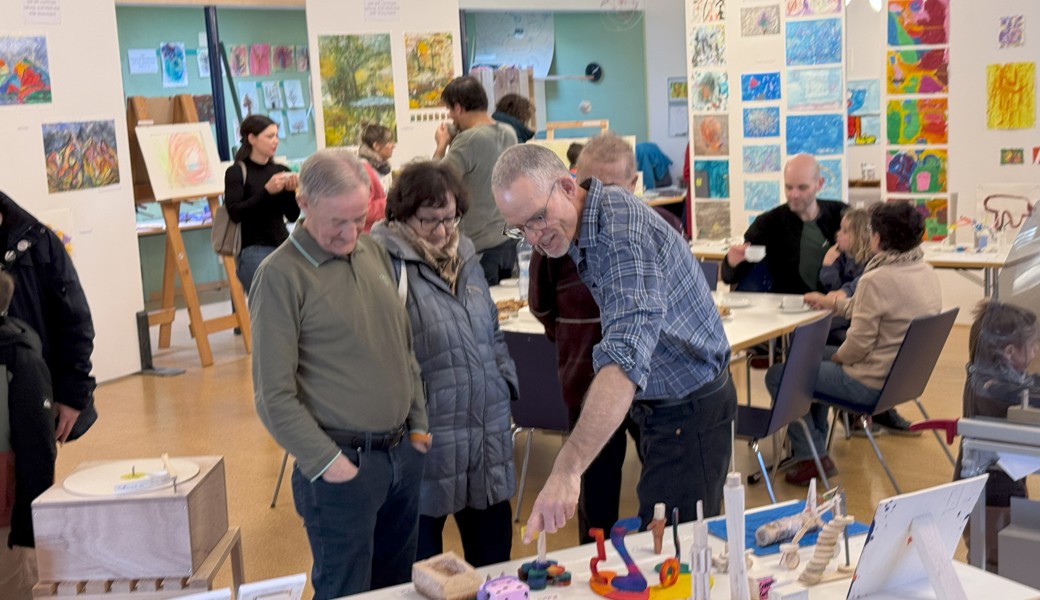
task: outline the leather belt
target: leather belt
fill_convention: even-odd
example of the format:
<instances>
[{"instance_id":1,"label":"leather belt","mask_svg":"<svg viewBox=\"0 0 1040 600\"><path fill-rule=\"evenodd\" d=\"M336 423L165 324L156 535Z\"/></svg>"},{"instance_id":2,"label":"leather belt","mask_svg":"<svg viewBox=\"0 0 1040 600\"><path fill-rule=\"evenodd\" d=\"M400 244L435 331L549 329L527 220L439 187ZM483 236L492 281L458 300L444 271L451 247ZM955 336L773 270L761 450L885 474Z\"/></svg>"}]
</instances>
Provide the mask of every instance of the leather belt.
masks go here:
<instances>
[{"instance_id":1,"label":"leather belt","mask_svg":"<svg viewBox=\"0 0 1040 600\"><path fill-rule=\"evenodd\" d=\"M360 432L328 428L324 430L329 437L340 446L366 450L388 450L397 446L404 437L405 427L403 424L394 430L387 432Z\"/></svg>"}]
</instances>

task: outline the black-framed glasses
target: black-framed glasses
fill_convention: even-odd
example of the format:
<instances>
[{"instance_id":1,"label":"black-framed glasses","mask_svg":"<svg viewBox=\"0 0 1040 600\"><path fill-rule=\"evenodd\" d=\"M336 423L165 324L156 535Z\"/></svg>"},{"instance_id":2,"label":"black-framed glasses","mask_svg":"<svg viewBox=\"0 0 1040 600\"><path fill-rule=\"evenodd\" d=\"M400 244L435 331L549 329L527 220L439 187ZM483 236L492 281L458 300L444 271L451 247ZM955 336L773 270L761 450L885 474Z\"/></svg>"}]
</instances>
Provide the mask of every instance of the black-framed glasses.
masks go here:
<instances>
[{"instance_id":1,"label":"black-framed glasses","mask_svg":"<svg viewBox=\"0 0 1040 600\"><path fill-rule=\"evenodd\" d=\"M424 233L429 234L435 231L438 226L443 226L446 231L454 230L461 221L461 217L457 216L441 219L424 219L417 216L415 217L419 224L420 228Z\"/></svg>"},{"instance_id":2,"label":"black-framed glasses","mask_svg":"<svg viewBox=\"0 0 1040 600\"><path fill-rule=\"evenodd\" d=\"M553 183L553 184L547 197L543 209L529 219L522 225L507 225L503 230L503 235L511 239L522 240L525 236L525 232L543 230L547 225L546 217L548 205L555 191L558 180Z\"/></svg>"}]
</instances>

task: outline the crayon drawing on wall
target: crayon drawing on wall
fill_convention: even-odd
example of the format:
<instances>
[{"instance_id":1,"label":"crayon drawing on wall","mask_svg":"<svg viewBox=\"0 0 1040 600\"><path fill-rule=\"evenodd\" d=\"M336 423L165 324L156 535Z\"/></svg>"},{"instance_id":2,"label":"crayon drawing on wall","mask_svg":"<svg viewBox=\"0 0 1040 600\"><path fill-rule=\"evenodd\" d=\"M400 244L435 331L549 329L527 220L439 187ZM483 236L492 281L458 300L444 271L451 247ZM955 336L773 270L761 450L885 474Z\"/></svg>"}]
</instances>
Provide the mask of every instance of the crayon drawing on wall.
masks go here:
<instances>
[{"instance_id":1,"label":"crayon drawing on wall","mask_svg":"<svg viewBox=\"0 0 1040 600\"><path fill-rule=\"evenodd\" d=\"M948 71L948 49L932 49L930 50L888 50L886 70L888 84L887 88L888 94L926 94L947 93L949 80Z\"/></svg>"},{"instance_id":2,"label":"crayon drawing on wall","mask_svg":"<svg viewBox=\"0 0 1040 600\"><path fill-rule=\"evenodd\" d=\"M707 22L722 21L725 4L725 0L693 0L691 7L691 15L693 22Z\"/></svg>"},{"instance_id":3,"label":"crayon drawing on wall","mask_svg":"<svg viewBox=\"0 0 1040 600\"><path fill-rule=\"evenodd\" d=\"M406 56L409 108L437 108L441 106L440 97L441 90L454 78L454 70L452 36L450 32L438 33L404 34Z\"/></svg>"},{"instance_id":4,"label":"crayon drawing on wall","mask_svg":"<svg viewBox=\"0 0 1040 600\"><path fill-rule=\"evenodd\" d=\"M808 16L834 14L839 12L841 7L840 0L786 0L786 15L790 17L799 16Z\"/></svg>"},{"instance_id":5,"label":"crayon drawing on wall","mask_svg":"<svg viewBox=\"0 0 1040 600\"><path fill-rule=\"evenodd\" d=\"M251 44L249 54L249 67L250 73L254 76L265 76L270 74L270 44L267 43Z\"/></svg>"},{"instance_id":6,"label":"crayon drawing on wall","mask_svg":"<svg viewBox=\"0 0 1040 600\"><path fill-rule=\"evenodd\" d=\"M893 46L922 45L935 45L949 43L949 0L888 0L888 45Z\"/></svg>"},{"instance_id":7,"label":"crayon drawing on wall","mask_svg":"<svg viewBox=\"0 0 1040 600\"><path fill-rule=\"evenodd\" d=\"M788 70L787 89L787 104L789 110L799 111L841 110L842 106L842 68L813 68L813 69Z\"/></svg>"},{"instance_id":8,"label":"crayon drawing on wall","mask_svg":"<svg viewBox=\"0 0 1040 600\"><path fill-rule=\"evenodd\" d=\"M982 222L1001 232L1010 230L1017 231L1031 214L1040 198L1040 185L1022 183L1018 184L983 184L978 186L976 190L976 213Z\"/></svg>"},{"instance_id":9,"label":"crayon drawing on wall","mask_svg":"<svg viewBox=\"0 0 1040 600\"><path fill-rule=\"evenodd\" d=\"M309 71L310 59L308 46L300 45L295 46L295 59L296 71L303 72Z\"/></svg>"},{"instance_id":10,"label":"crayon drawing on wall","mask_svg":"<svg viewBox=\"0 0 1040 600\"><path fill-rule=\"evenodd\" d=\"M877 144L881 133L881 122L880 115L862 116L850 116L848 118L848 141L850 145L868 145Z\"/></svg>"},{"instance_id":11,"label":"crayon drawing on wall","mask_svg":"<svg viewBox=\"0 0 1040 600\"><path fill-rule=\"evenodd\" d=\"M890 145L940 144L947 144L947 124L948 100L944 98L927 98L912 100L889 100L887 111L887 140Z\"/></svg>"},{"instance_id":12,"label":"crayon drawing on wall","mask_svg":"<svg viewBox=\"0 0 1040 600\"><path fill-rule=\"evenodd\" d=\"M396 127L393 74L389 34L362 34L352 35L318 36L318 50L326 146L337 146L354 144L362 123L378 123L395 131Z\"/></svg>"},{"instance_id":13,"label":"crayon drawing on wall","mask_svg":"<svg viewBox=\"0 0 1040 600\"><path fill-rule=\"evenodd\" d=\"M913 198L889 197L888 202L907 202L913 205L924 218L925 222L925 230L921 241L940 241L946 238L948 234L948 210L949 202L947 198Z\"/></svg>"},{"instance_id":14,"label":"crayon drawing on wall","mask_svg":"<svg viewBox=\"0 0 1040 600\"><path fill-rule=\"evenodd\" d=\"M50 103L52 99L49 63L45 36L0 36L0 105Z\"/></svg>"},{"instance_id":15,"label":"crayon drawing on wall","mask_svg":"<svg viewBox=\"0 0 1040 600\"><path fill-rule=\"evenodd\" d=\"M160 53L162 68L162 82L164 88L179 87L184 87L188 85L185 48L183 43L179 42L165 42L160 45Z\"/></svg>"},{"instance_id":16,"label":"crayon drawing on wall","mask_svg":"<svg viewBox=\"0 0 1040 600\"><path fill-rule=\"evenodd\" d=\"M1000 48L1005 48L1020 47L1024 45L1025 39L1025 19L1024 15L1014 15L1010 16L1005 16L1000 18L1000 23L998 37Z\"/></svg>"},{"instance_id":17,"label":"crayon drawing on wall","mask_svg":"<svg viewBox=\"0 0 1040 600\"><path fill-rule=\"evenodd\" d=\"M697 201L695 205L695 218L697 229L696 239L720 240L730 236L731 228L729 201Z\"/></svg>"},{"instance_id":18,"label":"crayon drawing on wall","mask_svg":"<svg viewBox=\"0 0 1040 600\"><path fill-rule=\"evenodd\" d=\"M780 11L778 5L768 5L764 6L758 6L741 9L741 34L744 36L752 36L775 35L780 34Z\"/></svg>"},{"instance_id":19,"label":"crayon drawing on wall","mask_svg":"<svg viewBox=\"0 0 1040 600\"><path fill-rule=\"evenodd\" d=\"M842 62L842 48L843 48L841 19L836 18L798 21L788 21L786 27L786 65L791 66L814 65L837 63Z\"/></svg>"},{"instance_id":20,"label":"crayon drawing on wall","mask_svg":"<svg viewBox=\"0 0 1040 600\"><path fill-rule=\"evenodd\" d=\"M820 173L824 180L824 183L816 196L819 198L844 201L844 179L841 159L822 159L818 161L820 166Z\"/></svg>"},{"instance_id":21,"label":"crayon drawing on wall","mask_svg":"<svg viewBox=\"0 0 1040 600\"><path fill-rule=\"evenodd\" d=\"M725 160L694 160L694 189L696 198L729 198L729 162Z\"/></svg>"},{"instance_id":22,"label":"crayon drawing on wall","mask_svg":"<svg viewBox=\"0 0 1040 600\"><path fill-rule=\"evenodd\" d=\"M776 207L780 204L780 184L776 181L752 181L744 180L744 209L750 211L766 211Z\"/></svg>"},{"instance_id":23,"label":"crayon drawing on wall","mask_svg":"<svg viewBox=\"0 0 1040 600\"><path fill-rule=\"evenodd\" d=\"M283 80L281 84L285 99L287 108L305 108L305 101L302 85L299 80Z\"/></svg>"},{"instance_id":24,"label":"crayon drawing on wall","mask_svg":"<svg viewBox=\"0 0 1040 600\"><path fill-rule=\"evenodd\" d=\"M987 65L987 127L991 129L1027 129L1035 126L1036 118L1035 63L1007 63Z\"/></svg>"},{"instance_id":25,"label":"crayon drawing on wall","mask_svg":"<svg viewBox=\"0 0 1040 600\"><path fill-rule=\"evenodd\" d=\"M815 156L826 155L835 155L844 153L845 146L846 126L844 114L822 114L820 115L789 115L786 120L786 154L791 155L801 153L807 153Z\"/></svg>"},{"instance_id":26,"label":"crayon drawing on wall","mask_svg":"<svg viewBox=\"0 0 1040 600\"><path fill-rule=\"evenodd\" d=\"M305 110L294 109L286 111L289 133L296 134L307 133L309 130L309 120L307 111Z\"/></svg>"},{"instance_id":27,"label":"crayon drawing on wall","mask_svg":"<svg viewBox=\"0 0 1040 600\"><path fill-rule=\"evenodd\" d=\"M729 145L728 114L719 115L700 115L694 116L694 154L700 156L706 155L713 156L729 155Z\"/></svg>"},{"instance_id":28,"label":"crayon drawing on wall","mask_svg":"<svg viewBox=\"0 0 1040 600\"><path fill-rule=\"evenodd\" d=\"M745 173L772 173L779 172L781 168L781 149L779 145L769 144L767 145L744 145L742 150L743 158L743 169Z\"/></svg>"},{"instance_id":29,"label":"crayon drawing on wall","mask_svg":"<svg viewBox=\"0 0 1040 600\"><path fill-rule=\"evenodd\" d=\"M725 54L726 50L724 25L703 25L694 29L691 42L692 54L691 62L693 67L720 66L725 64Z\"/></svg>"},{"instance_id":30,"label":"crayon drawing on wall","mask_svg":"<svg viewBox=\"0 0 1040 600\"><path fill-rule=\"evenodd\" d=\"M250 75L249 66L249 47L246 45L233 45L228 47L228 60L232 77L247 77Z\"/></svg>"},{"instance_id":31,"label":"crayon drawing on wall","mask_svg":"<svg viewBox=\"0 0 1040 600\"><path fill-rule=\"evenodd\" d=\"M120 179L114 120L42 124L48 191L54 193L101 187L119 183Z\"/></svg>"},{"instance_id":32,"label":"crayon drawing on wall","mask_svg":"<svg viewBox=\"0 0 1040 600\"><path fill-rule=\"evenodd\" d=\"M281 93L281 87L278 81L265 81L261 83L261 87L263 94L264 108L267 110L279 110L284 108L284 104Z\"/></svg>"},{"instance_id":33,"label":"crayon drawing on wall","mask_svg":"<svg viewBox=\"0 0 1040 600\"><path fill-rule=\"evenodd\" d=\"M743 109L743 132L744 137L752 138L763 137L776 137L780 135L780 111L778 107L765 107L763 108L747 108Z\"/></svg>"},{"instance_id":34,"label":"crayon drawing on wall","mask_svg":"<svg viewBox=\"0 0 1040 600\"><path fill-rule=\"evenodd\" d=\"M243 118L255 114L261 114L263 107L256 81L238 81L237 87L240 109Z\"/></svg>"},{"instance_id":35,"label":"crayon drawing on wall","mask_svg":"<svg viewBox=\"0 0 1040 600\"><path fill-rule=\"evenodd\" d=\"M1002 148L1000 151L1000 165L1020 165L1025 163L1025 153L1023 148Z\"/></svg>"},{"instance_id":36,"label":"crayon drawing on wall","mask_svg":"<svg viewBox=\"0 0 1040 600\"><path fill-rule=\"evenodd\" d=\"M696 111L724 112L727 106L729 94L728 81L728 74L724 71L705 71L695 71L691 84L690 95L691 110Z\"/></svg>"},{"instance_id":37,"label":"crayon drawing on wall","mask_svg":"<svg viewBox=\"0 0 1040 600\"><path fill-rule=\"evenodd\" d=\"M741 76L741 98L743 102L777 100L781 98L781 85L779 72L771 72L769 73L757 73L745 74Z\"/></svg>"},{"instance_id":38,"label":"crayon drawing on wall","mask_svg":"<svg viewBox=\"0 0 1040 600\"><path fill-rule=\"evenodd\" d=\"M271 67L273 72L282 72L295 70L295 66L294 47L289 45L273 45L271 48L271 56L272 54Z\"/></svg>"},{"instance_id":39,"label":"crayon drawing on wall","mask_svg":"<svg viewBox=\"0 0 1040 600\"><path fill-rule=\"evenodd\" d=\"M866 80L851 80L847 82L846 98L848 115L848 140L850 145L868 145L878 143L880 136L880 79L868 79Z\"/></svg>"},{"instance_id":40,"label":"crayon drawing on wall","mask_svg":"<svg viewBox=\"0 0 1040 600\"><path fill-rule=\"evenodd\" d=\"M919 150L889 150L886 156L886 188L888 192L903 193L943 193L947 191L947 151L943 149L923 149Z\"/></svg>"}]
</instances>

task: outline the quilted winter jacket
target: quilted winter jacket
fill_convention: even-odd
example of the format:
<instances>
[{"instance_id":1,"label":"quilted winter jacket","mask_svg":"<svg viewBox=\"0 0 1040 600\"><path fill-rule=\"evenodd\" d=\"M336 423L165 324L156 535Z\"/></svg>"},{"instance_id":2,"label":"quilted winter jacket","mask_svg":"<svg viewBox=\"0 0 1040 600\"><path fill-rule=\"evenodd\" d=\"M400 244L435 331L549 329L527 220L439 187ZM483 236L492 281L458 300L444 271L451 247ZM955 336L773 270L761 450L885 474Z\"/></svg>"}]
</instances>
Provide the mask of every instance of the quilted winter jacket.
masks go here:
<instances>
[{"instance_id":1,"label":"quilted winter jacket","mask_svg":"<svg viewBox=\"0 0 1040 600\"><path fill-rule=\"evenodd\" d=\"M425 385L432 445L426 457L419 513L433 518L452 514L466 507L481 509L511 498L516 489L510 421L510 402L517 397L517 376L497 321L497 312L471 241L464 236L460 239L459 252L463 260L455 295L436 271L421 259L412 246L380 222L373 227L371 235L387 249L398 269L402 263L407 270L407 308L412 328L414 349Z\"/></svg>"}]
</instances>

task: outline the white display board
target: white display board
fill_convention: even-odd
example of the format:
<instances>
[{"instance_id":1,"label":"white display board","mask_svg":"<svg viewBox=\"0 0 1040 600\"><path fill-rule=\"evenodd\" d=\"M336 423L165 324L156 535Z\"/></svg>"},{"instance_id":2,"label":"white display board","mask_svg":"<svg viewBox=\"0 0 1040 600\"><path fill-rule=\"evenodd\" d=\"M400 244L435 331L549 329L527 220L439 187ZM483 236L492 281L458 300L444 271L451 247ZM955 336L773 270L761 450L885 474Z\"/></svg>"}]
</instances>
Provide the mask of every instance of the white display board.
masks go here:
<instances>
[{"instance_id":1,"label":"white display board","mask_svg":"<svg viewBox=\"0 0 1040 600\"><path fill-rule=\"evenodd\" d=\"M143 309L143 297L134 213L134 202L116 26L115 6L111 0L80 0L62 3L60 23L25 23L21 2L0 2L0 36L45 36L52 98L48 104L0 104L0 188L25 209L39 216L65 210L70 217L65 224L75 265L90 305L95 329L94 374L102 382L140 370L135 313ZM108 122L115 145L114 158L118 160L118 182L109 176L102 185L49 192L44 135L44 125Z\"/></svg>"}]
</instances>

